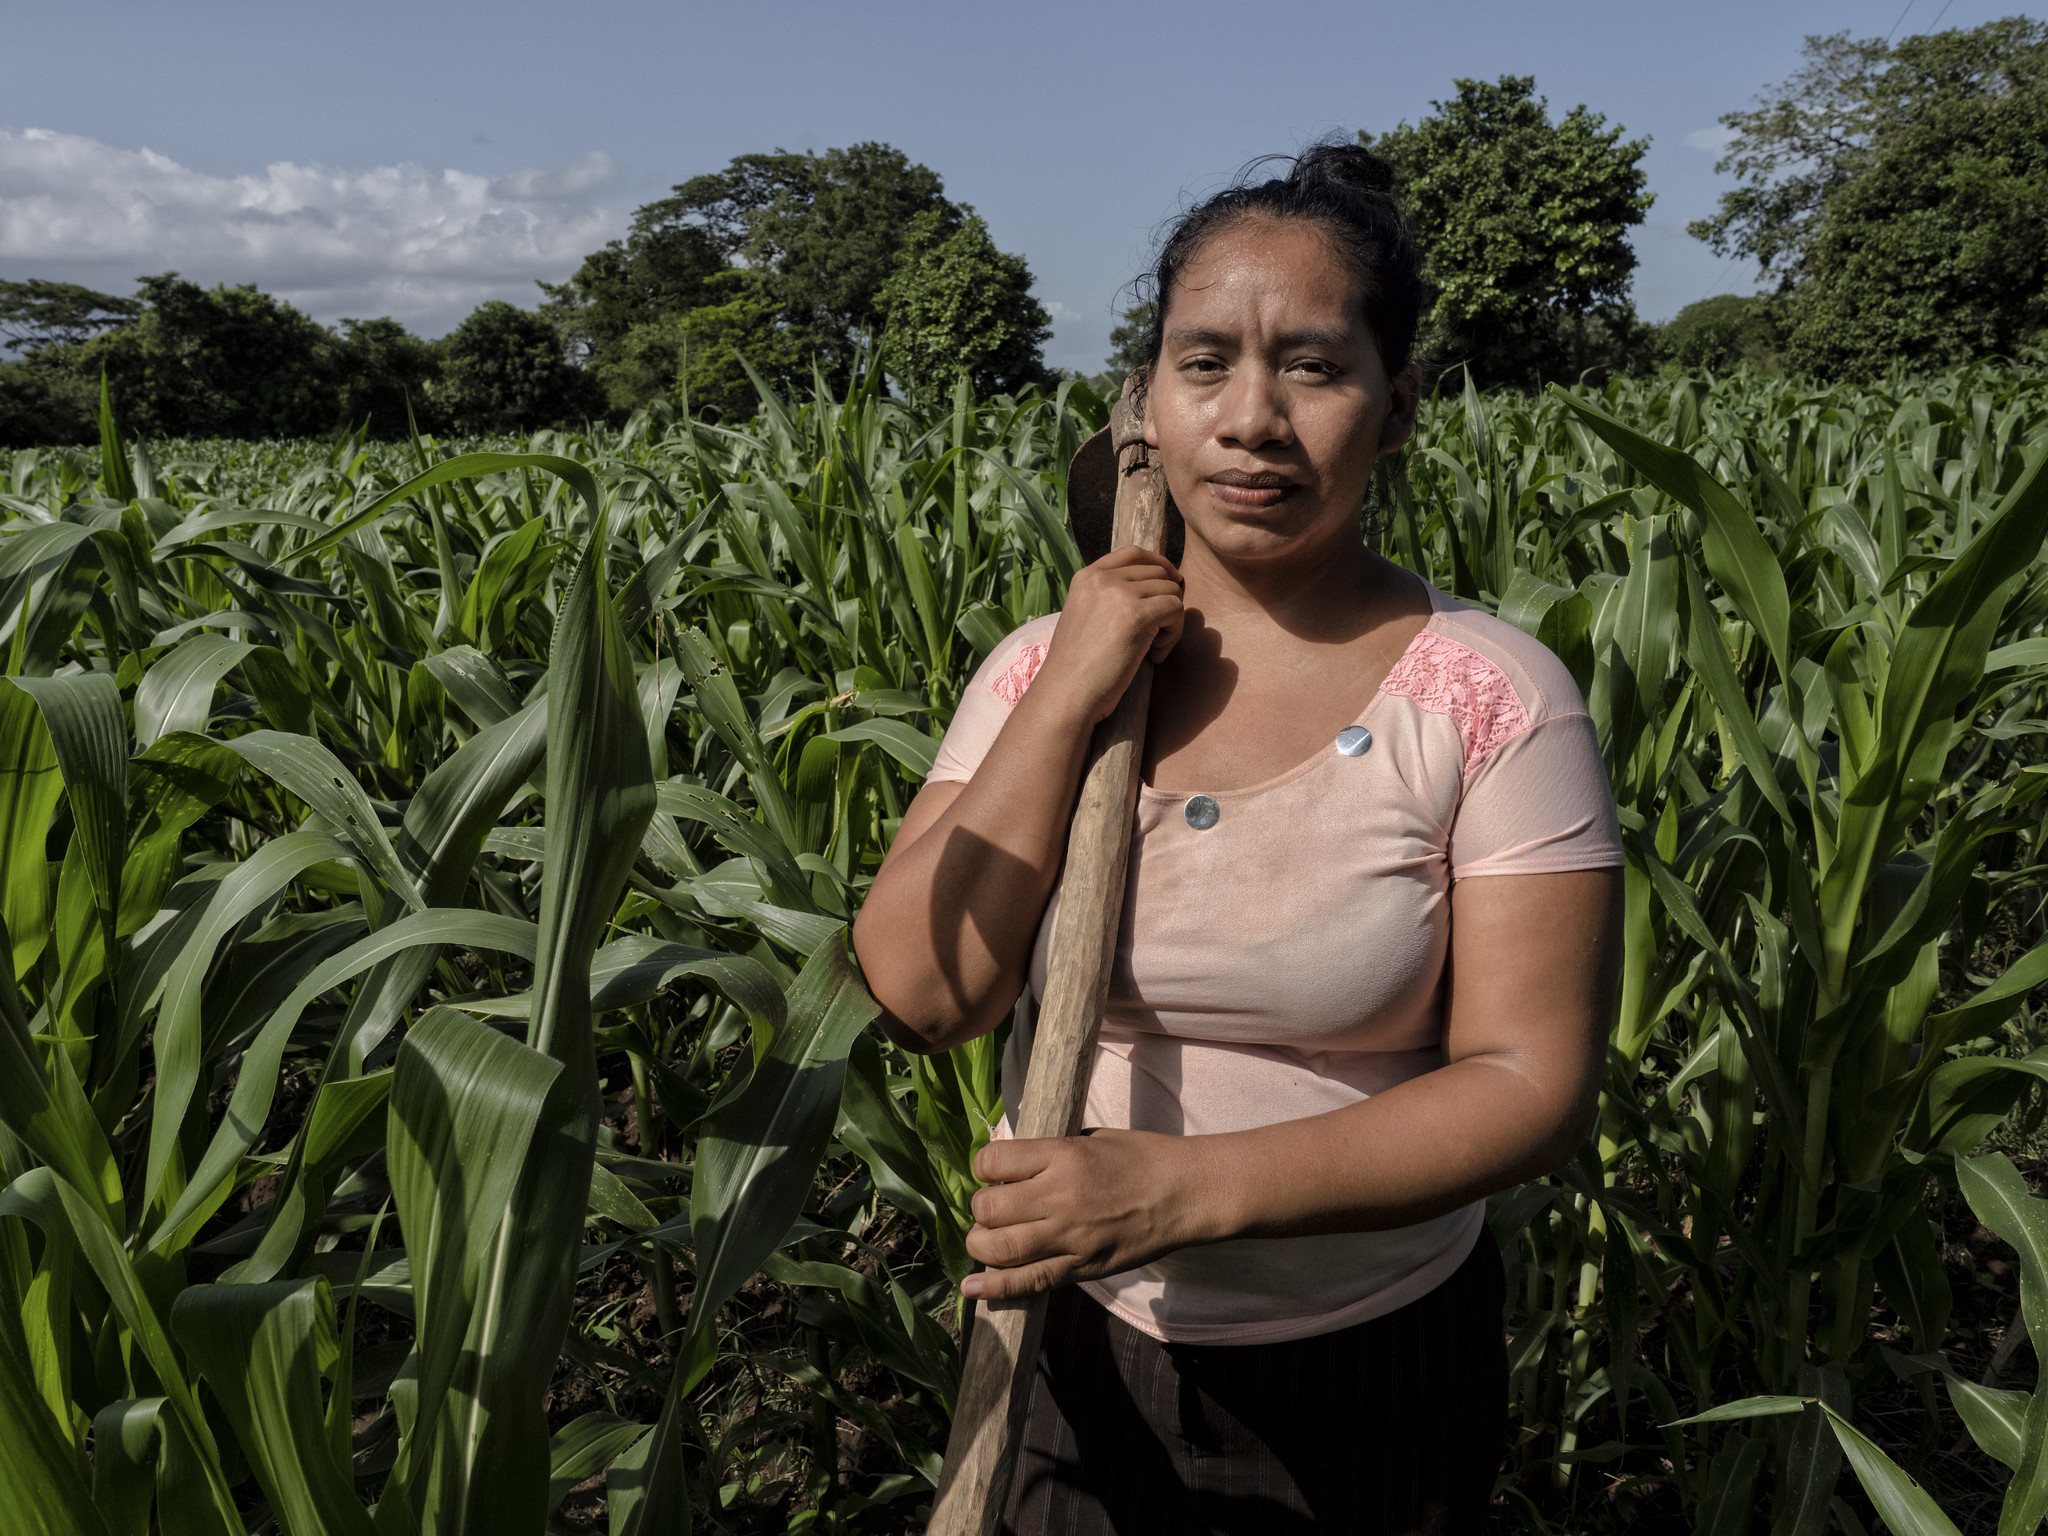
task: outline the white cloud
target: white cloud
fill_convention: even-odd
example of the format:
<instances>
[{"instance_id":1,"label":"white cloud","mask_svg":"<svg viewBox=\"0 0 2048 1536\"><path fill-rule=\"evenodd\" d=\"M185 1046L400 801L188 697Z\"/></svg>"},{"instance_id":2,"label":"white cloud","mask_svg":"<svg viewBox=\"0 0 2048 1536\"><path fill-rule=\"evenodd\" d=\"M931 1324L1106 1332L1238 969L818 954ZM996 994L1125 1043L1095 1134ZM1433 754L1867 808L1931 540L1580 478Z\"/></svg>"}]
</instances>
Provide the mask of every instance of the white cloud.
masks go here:
<instances>
[{"instance_id":1,"label":"white cloud","mask_svg":"<svg viewBox=\"0 0 2048 1536\"><path fill-rule=\"evenodd\" d=\"M1725 152L1736 136L1734 130L1724 125L1718 125L1711 127L1698 129L1686 134L1684 141L1689 147L1718 156Z\"/></svg>"},{"instance_id":2,"label":"white cloud","mask_svg":"<svg viewBox=\"0 0 2048 1536\"><path fill-rule=\"evenodd\" d=\"M354 171L276 161L256 175L220 177L197 172L149 149L126 150L78 135L30 129L0 133L0 274L74 281L124 293L141 274L173 270L201 282L255 283L322 320L390 314L429 335L443 332L486 297L530 305L539 297L533 281L564 278L587 253L624 230L626 215L593 199L622 178L622 167L599 151L565 166L496 178L405 163Z\"/></svg>"}]
</instances>

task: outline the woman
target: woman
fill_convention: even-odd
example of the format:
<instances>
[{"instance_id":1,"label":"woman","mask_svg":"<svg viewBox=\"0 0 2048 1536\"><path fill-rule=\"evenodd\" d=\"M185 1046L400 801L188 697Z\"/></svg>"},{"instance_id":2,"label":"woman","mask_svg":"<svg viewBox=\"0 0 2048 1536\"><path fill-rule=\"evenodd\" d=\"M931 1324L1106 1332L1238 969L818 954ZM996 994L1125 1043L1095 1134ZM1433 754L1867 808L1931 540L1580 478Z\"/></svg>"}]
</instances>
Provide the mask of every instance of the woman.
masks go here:
<instances>
[{"instance_id":1,"label":"woman","mask_svg":"<svg viewBox=\"0 0 2048 1536\"><path fill-rule=\"evenodd\" d=\"M1145 429L1186 527L1181 564L1129 548L1077 574L1063 611L1013 633L978 671L859 917L855 947L893 1035L914 1050L944 1050L996 1027L1025 987L1042 987L1064 838L1089 738L1148 656L1157 664L1118 955L1081 1137L1025 1142L998 1137L979 1156L967 1296L994 1299L1056 1288L1008 1518L1017 1532L1466 1531L1479 1528L1504 1445L1503 1264L1482 1223L1484 1196L1557 1167L1581 1144L1596 1097L1619 935L1619 832L1592 726L1569 674L1542 645L1377 557L1361 539L1360 516L1376 460L1408 440L1417 407L1418 258L1393 203L1387 165L1358 147L1320 146L1277 179L1227 190L1186 214L1162 247ZM1011 1103L1027 1045L1012 1041Z\"/></svg>"}]
</instances>

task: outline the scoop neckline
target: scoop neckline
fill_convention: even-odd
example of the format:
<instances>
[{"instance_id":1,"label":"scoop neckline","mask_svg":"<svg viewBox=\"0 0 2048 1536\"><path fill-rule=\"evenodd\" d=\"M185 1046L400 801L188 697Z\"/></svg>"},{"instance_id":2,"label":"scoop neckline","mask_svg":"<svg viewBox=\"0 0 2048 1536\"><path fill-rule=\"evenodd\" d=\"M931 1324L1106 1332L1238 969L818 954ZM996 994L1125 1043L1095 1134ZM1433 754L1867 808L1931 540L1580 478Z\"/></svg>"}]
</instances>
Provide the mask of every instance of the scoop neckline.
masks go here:
<instances>
[{"instance_id":1,"label":"scoop neckline","mask_svg":"<svg viewBox=\"0 0 2048 1536\"><path fill-rule=\"evenodd\" d=\"M1200 795L1221 802L1266 792L1286 785L1339 756L1333 735L1331 741L1306 760L1269 779L1247 786L1224 790L1194 789L1182 791L1165 791L1141 782L1139 786L1140 801L1151 800L1169 804L1183 803ZM1425 589L1430 605L1429 616L1396 659L1353 721L1338 732L1365 725L1386 694L1385 681L1394 675L1426 636L1434 632L1440 617L1450 610L1450 599L1426 579L1417 577Z\"/></svg>"}]
</instances>

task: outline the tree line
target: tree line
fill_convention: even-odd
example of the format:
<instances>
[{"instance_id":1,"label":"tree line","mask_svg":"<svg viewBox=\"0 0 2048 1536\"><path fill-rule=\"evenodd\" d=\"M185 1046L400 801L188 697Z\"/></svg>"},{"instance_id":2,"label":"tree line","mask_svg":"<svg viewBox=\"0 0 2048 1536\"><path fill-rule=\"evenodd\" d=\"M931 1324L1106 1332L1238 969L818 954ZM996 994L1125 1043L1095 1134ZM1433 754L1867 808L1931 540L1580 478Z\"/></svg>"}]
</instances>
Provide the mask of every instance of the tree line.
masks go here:
<instances>
[{"instance_id":1,"label":"tree line","mask_svg":"<svg viewBox=\"0 0 2048 1536\"><path fill-rule=\"evenodd\" d=\"M885 144L867 143L821 153L745 155L635 211L626 235L590 255L532 309L490 300L440 340L423 340L389 318L322 325L253 286L203 288L172 273L143 278L131 297L41 279L1 284L0 446L92 440L103 374L137 430L157 436L318 436L367 426L380 438L419 430L477 436L628 413L658 397L713 417L751 416L760 379L781 389L845 381L870 351L903 394L948 391L963 374L981 397L1055 382L1042 356L1050 325L1022 258L999 250L975 210L946 197L940 175ZM1716 169L1738 183L1691 232L1732 261L1751 263L1776 285L1759 296L1711 296L1659 326L1641 321L1629 296L1636 260L1628 238L1654 202L1640 163L1649 146L1583 105L1555 118L1530 77L1464 81L1419 120L1361 140L1390 160L1427 255L1429 357L1494 389L1596 373L1755 366L1847 380L2040 351L2048 337L2048 25L2017 18L1892 42L1810 37L1799 70L1723 122L1731 138ZM1111 337L1110 374L1143 360L1151 309L1140 293Z\"/></svg>"}]
</instances>

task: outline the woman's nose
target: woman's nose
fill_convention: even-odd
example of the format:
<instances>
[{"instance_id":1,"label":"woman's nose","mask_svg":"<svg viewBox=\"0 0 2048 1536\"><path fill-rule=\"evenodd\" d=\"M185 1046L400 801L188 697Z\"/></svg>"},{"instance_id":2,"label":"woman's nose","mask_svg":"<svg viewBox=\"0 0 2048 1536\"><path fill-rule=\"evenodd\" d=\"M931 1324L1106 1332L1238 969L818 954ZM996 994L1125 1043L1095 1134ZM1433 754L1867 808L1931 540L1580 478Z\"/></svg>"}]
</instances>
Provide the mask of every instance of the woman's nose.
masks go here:
<instances>
[{"instance_id":1,"label":"woman's nose","mask_svg":"<svg viewBox=\"0 0 2048 1536\"><path fill-rule=\"evenodd\" d=\"M1230 444L1250 451L1291 441L1291 429L1276 378L1268 370L1258 367L1239 367L1227 388L1218 424L1219 438Z\"/></svg>"}]
</instances>

